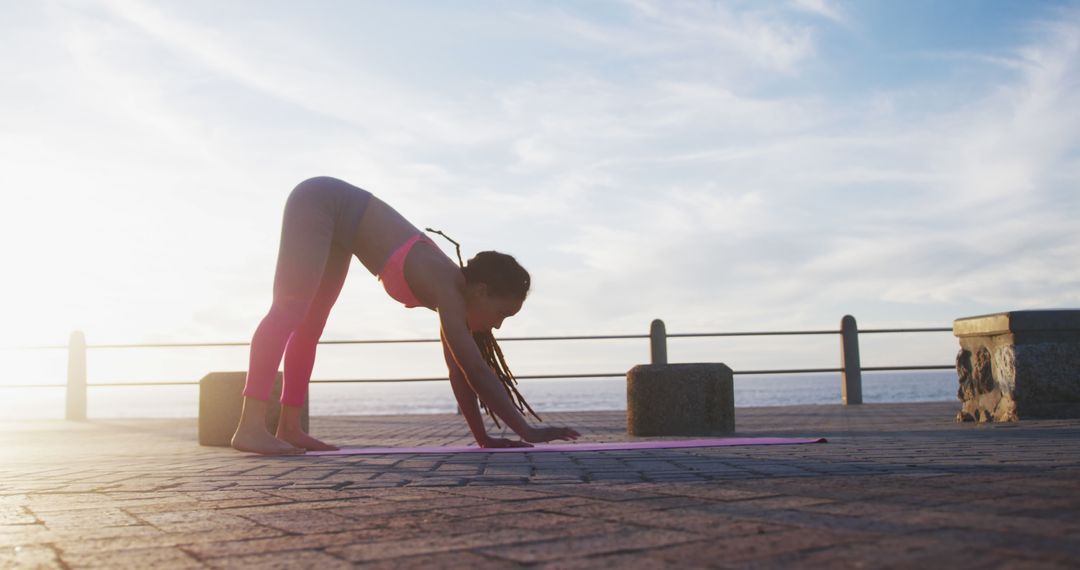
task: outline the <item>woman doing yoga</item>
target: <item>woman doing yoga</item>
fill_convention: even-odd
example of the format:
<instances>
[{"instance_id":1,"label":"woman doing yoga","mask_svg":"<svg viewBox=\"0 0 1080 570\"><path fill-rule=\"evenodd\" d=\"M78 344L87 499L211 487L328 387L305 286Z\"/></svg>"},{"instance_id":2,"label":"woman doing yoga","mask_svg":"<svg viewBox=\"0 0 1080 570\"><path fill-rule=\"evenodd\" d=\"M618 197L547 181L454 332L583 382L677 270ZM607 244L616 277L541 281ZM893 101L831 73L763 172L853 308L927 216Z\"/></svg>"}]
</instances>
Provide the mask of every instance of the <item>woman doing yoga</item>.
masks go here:
<instances>
[{"instance_id":1,"label":"woman doing yoga","mask_svg":"<svg viewBox=\"0 0 1080 570\"><path fill-rule=\"evenodd\" d=\"M271 307L255 331L251 345L242 416L231 443L236 450L266 454L296 454L311 450L338 449L301 431L300 412L306 398L317 345L329 313L343 285L353 255L382 282L389 295L409 308L424 306L438 313L441 339L452 390L472 434L480 447L517 447L545 441L577 439L579 433L567 427L534 427L522 413L532 411L514 387L515 383L490 332L520 310L530 286L530 275L509 255L491 251L480 252L464 266L451 260L427 237L391 207L368 192L337 179L319 176L300 183L286 201ZM280 416L275 436L266 429L265 418L274 380L284 355L284 372ZM483 406L497 423L501 418L523 441L494 438L487 435L479 406Z\"/></svg>"}]
</instances>

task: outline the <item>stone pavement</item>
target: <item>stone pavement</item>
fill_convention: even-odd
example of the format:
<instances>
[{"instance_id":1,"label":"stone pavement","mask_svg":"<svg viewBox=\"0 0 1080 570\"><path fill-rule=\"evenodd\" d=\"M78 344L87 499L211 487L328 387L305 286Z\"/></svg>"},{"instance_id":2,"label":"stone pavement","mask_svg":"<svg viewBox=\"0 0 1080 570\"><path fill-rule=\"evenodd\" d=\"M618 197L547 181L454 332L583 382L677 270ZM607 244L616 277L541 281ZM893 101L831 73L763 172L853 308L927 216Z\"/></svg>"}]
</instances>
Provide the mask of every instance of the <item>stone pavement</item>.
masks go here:
<instances>
[{"instance_id":1,"label":"stone pavement","mask_svg":"<svg viewBox=\"0 0 1080 570\"><path fill-rule=\"evenodd\" d=\"M579 453L427 455L265 458L196 445L194 419L0 422L0 568L199 568L204 567L371 568L680 568L815 567L872 568L1080 568L1080 420L1026 420L1014 425L953 424L956 403L738 408L739 436L825 436L828 444ZM450 415L312 418L314 434L347 446L461 445L471 443L462 419ZM548 423L573 425L590 441L626 440L624 412L548 413Z\"/></svg>"}]
</instances>

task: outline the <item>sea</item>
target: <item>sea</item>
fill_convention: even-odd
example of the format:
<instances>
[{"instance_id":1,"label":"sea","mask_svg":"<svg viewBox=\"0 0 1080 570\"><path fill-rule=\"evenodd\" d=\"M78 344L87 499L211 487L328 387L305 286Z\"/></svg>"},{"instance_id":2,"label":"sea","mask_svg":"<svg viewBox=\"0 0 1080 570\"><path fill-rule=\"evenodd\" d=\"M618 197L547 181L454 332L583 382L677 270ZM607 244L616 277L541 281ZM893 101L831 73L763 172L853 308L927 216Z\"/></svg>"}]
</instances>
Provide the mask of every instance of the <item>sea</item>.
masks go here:
<instances>
[{"instance_id":1,"label":"sea","mask_svg":"<svg viewBox=\"0 0 1080 570\"><path fill-rule=\"evenodd\" d=\"M309 411L314 416L427 414L455 413L456 405L448 380L439 381L396 383L312 383L309 396ZM91 384L88 390L88 417L96 419L123 418L183 418L198 416L198 385L124 386L95 386ZM533 408L539 412L626 410L626 384L623 378L570 378L566 379L524 379L519 382L519 389ZM735 375L735 407L755 407L841 403L841 379L838 373L825 374ZM867 372L863 374L863 399L865 403L956 401L957 375L951 371L918 371L914 372ZM7 419L56 419L64 417L64 388L32 387L0 390L0 414Z\"/></svg>"}]
</instances>

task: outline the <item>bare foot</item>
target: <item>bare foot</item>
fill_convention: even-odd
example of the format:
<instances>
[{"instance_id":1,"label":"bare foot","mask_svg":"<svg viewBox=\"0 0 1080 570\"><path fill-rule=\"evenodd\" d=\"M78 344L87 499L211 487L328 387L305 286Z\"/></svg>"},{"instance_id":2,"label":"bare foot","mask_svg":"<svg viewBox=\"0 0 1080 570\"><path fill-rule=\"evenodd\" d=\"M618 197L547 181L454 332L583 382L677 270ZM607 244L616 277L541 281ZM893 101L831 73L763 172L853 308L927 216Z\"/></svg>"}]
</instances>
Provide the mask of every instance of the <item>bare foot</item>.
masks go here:
<instances>
[{"instance_id":1,"label":"bare foot","mask_svg":"<svg viewBox=\"0 0 1080 570\"><path fill-rule=\"evenodd\" d=\"M331 451L338 450L339 448L321 441L301 431L297 431L286 433L279 430L277 434L277 438L294 446L305 449L309 451Z\"/></svg>"},{"instance_id":2,"label":"bare foot","mask_svg":"<svg viewBox=\"0 0 1080 570\"><path fill-rule=\"evenodd\" d=\"M290 444L275 437L266 431L257 429L245 430L238 429L231 440L231 446L238 451L251 452L266 455L296 455L305 453L304 449Z\"/></svg>"}]
</instances>

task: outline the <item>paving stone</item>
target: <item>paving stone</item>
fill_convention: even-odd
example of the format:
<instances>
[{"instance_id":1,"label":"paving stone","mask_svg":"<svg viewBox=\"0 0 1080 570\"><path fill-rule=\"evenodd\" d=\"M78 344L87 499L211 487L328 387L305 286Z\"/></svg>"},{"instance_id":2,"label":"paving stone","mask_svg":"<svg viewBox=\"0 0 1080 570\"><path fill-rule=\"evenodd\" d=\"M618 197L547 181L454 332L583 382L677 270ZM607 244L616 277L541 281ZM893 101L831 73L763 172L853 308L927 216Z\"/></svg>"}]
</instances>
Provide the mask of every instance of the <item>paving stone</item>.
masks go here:
<instances>
[{"instance_id":1,"label":"paving stone","mask_svg":"<svg viewBox=\"0 0 1080 570\"><path fill-rule=\"evenodd\" d=\"M34 524L38 522L35 516L26 510L25 507L17 506L9 506L5 507L0 507L0 527L10 525Z\"/></svg>"},{"instance_id":2,"label":"paving stone","mask_svg":"<svg viewBox=\"0 0 1080 570\"><path fill-rule=\"evenodd\" d=\"M483 467L479 465L466 465L444 464L436 468L436 472L446 475L480 475L483 471Z\"/></svg>"},{"instance_id":3,"label":"paving stone","mask_svg":"<svg viewBox=\"0 0 1080 570\"><path fill-rule=\"evenodd\" d=\"M337 532L296 535L282 535L271 538L261 538L237 541L224 540L185 545L183 549L204 561L213 558L228 558L239 559L246 556L288 551L320 549L330 546L337 546L381 540L394 540L408 537L408 533L398 530L394 531L382 530L354 530L350 529Z\"/></svg>"},{"instance_id":4,"label":"paving stone","mask_svg":"<svg viewBox=\"0 0 1080 570\"><path fill-rule=\"evenodd\" d=\"M656 497L655 493L637 491L639 483L617 483L606 482L590 485L577 485L563 489L562 494L574 497L608 501L630 501Z\"/></svg>"},{"instance_id":5,"label":"paving stone","mask_svg":"<svg viewBox=\"0 0 1080 570\"><path fill-rule=\"evenodd\" d=\"M509 567L506 561L483 556L468 552L451 552L427 555L411 556L368 563L363 565L364 570L399 570L403 568L418 568L426 570L453 570L465 568L472 570L504 570Z\"/></svg>"},{"instance_id":6,"label":"paving stone","mask_svg":"<svg viewBox=\"0 0 1080 570\"><path fill-rule=\"evenodd\" d=\"M354 562L364 562L448 552L483 549L494 544L516 544L555 539L560 535L556 530L548 531L533 529L505 529L493 532L480 532L444 538L435 534L397 540L358 544L341 547L330 547L326 551Z\"/></svg>"},{"instance_id":7,"label":"paving stone","mask_svg":"<svg viewBox=\"0 0 1080 570\"><path fill-rule=\"evenodd\" d=\"M970 545L974 547L991 548L1001 552L1006 552L1020 556L1037 557L1053 552L1055 557L1067 556L1080 561L1080 544L1063 534L1050 536L1028 533L1018 536L1013 533L982 529L960 528L958 523L954 528L938 528L933 536L947 539L957 544ZM924 536L928 533L927 529L921 529L911 535L916 536Z\"/></svg>"},{"instance_id":8,"label":"paving stone","mask_svg":"<svg viewBox=\"0 0 1080 570\"><path fill-rule=\"evenodd\" d=\"M589 482L584 476L576 476L564 475L562 476L540 477L535 476L530 478L530 482L534 482L538 484L556 484L563 485ZM470 481L469 485L473 485L474 481Z\"/></svg>"},{"instance_id":9,"label":"paving stone","mask_svg":"<svg viewBox=\"0 0 1080 570\"><path fill-rule=\"evenodd\" d=\"M532 563L609 553L623 553L700 540L700 535L677 531L649 529L589 536L579 536L573 535L546 541L477 549L481 553L521 563Z\"/></svg>"},{"instance_id":10,"label":"paving stone","mask_svg":"<svg viewBox=\"0 0 1080 570\"><path fill-rule=\"evenodd\" d=\"M417 512L436 512L443 510L458 508L468 508L478 506L492 506L497 503L486 502L482 499L470 497L445 496L439 499L431 500L414 500L402 501L371 499L365 499L348 501L345 506L335 508L328 512L345 517L359 520L364 518L385 516L402 515Z\"/></svg>"},{"instance_id":11,"label":"paving stone","mask_svg":"<svg viewBox=\"0 0 1080 570\"><path fill-rule=\"evenodd\" d=\"M627 523L642 526L683 530L705 535L738 536L792 530L792 526L766 522L753 519L742 519L735 517L685 508L676 508L665 510L655 510L646 512L629 510L625 511L613 510L602 515L605 520Z\"/></svg>"},{"instance_id":12,"label":"paving stone","mask_svg":"<svg viewBox=\"0 0 1080 570\"><path fill-rule=\"evenodd\" d=\"M53 542L65 553L103 552L138 549L146 547L157 548L197 544L205 542L241 541L282 535L281 531L269 528L254 527L241 529L228 529L211 532L198 531L194 532L164 532L157 529L137 535L133 534L104 538L88 537L84 534L59 537Z\"/></svg>"},{"instance_id":13,"label":"paving stone","mask_svg":"<svg viewBox=\"0 0 1080 570\"><path fill-rule=\"evenodd\" d=\"M580 517L552 512L536 511L519 512L514 510L501 514L493 514L473 519L455 519L455 528L463 522L469 520L482 520L488 528L521 528L530 529L563 528L580 523L584 520L591 521L591 519L584 519Z\"/></svg>"},{"instance_id":14,"label":"paving stone","mask_svg":"<svg viewBox=\"0 0 1080 570\"><path fill-rule=\"evenodd\" d=\"M182 511L158 512L139 515L142 521L166 532L197 532L202 531L213 532L225 529L252 527L255 523L245 518L217 510L186 510Z\"/></svg>"},{"instance_id":15,"label":"paving stone","mask_svg":"<svg viewBox=\"0 0 1080 570\"><path fill-rule=\"evenodd\" d=\"M644 493L651 493L699 498L711 501L738 501L779 496L778 493L765 490L752 490L712 485L683 485L661 484L644 484L631 487L629 488Z\"/></svg>"},{"instance_id":16,"label":"paving stone","mask_svg":"<svg viewBox=\"0 0 1080 570\"><path fill-rule=\"evenodd\" d=\"M548 509L563 514L579 517L586 517L606 519L617 514L633 513L643 518L650 516L649 512L696 505L698 501L694 498L680 497L660 497L658 498L646 498L635 501L612 502L608 501L595 501L580 505Z\"/></svg>"},{"instance_id":17,"label":"paving stone","mask_svg":"<svg viewBox=\"0 0 1080 570\"><path fill-rule=\"evenodd\" d=\"M246 556L228 559L212 559L207 561L207 565L213 568L255 568L289 570L317 570L350 569L354 567L351 563L319 551L290 551Z\"/></svg>"},{"instance_id":18,"label":"paving stone","mask_svg":"<svg viewBox=\"0 0 1080 570\"><path fill-rule=\"evenodd\" d=\"M109 527L89 527L50 529L44 525L22 525L0 530L0 546L38 545L59 543L75 539L105 539L138 537L142 538L158 534L158 530L148 525L129 525Z\"/></svg>"},{"instance_id":19,"label":"paving stone","mask_svg":"<svg viewBox=\"0 0 1080 570\"><path fill-rule=\"evenodd\" d=\"M29 496L22 492L9 492L6 494L0 491L0 505L17 509L29 502ZM5 474L5 475L10 481L14 474Z\"/></svg>"},{"instance_id":20,"label":"paving stone","mask_svg":"<svg viewBox=\"0 0 1080 570\"><path fill-rule=\"evenodd\" d=\"M585 480L589 482L639 482L647 480L643 474L635 472L615 471L605 471L601 472L591 472L585 476Z\"/></svg>"},{"instance_id":21,"label":"paving stone","mask_svg":"<svg viewBox=\"0 0 1080 570\"><path fill-rule=\"evenodd\" d=\"M906 505L894 505L877 501L855 501L841 502L829 501L799 507L799 510L806 512L831 514L840 516L857 517L880 517L885 514L912 510L918 507Z\"/></svg>"},{"instance_id":22,"label":"paving stone","mask_svg":"<svg viewBox=\"0 0 1080 570\"><path fill-rule=\"evenodd\" d=\"M796 529L730 537L712 537L708 540L660 548L650 553L650 557L655 557L677 564L713 566L719 564L727 566L740 562L765 560L780 555L811 549L833 548L848 543L865 540L865 536L855 536L814 529Z\"/></svg>"},{"instance_id":23,"label":"paving stone","mask_svg":"<svg viewBox=\"0 0 1080 570\"><path fill-rule=\"evenodd\" d=\"M515 512L522 513L543 510L553 510L562 507L573 506L587 503L588 499L576 497L553 497L526 501L473 503L458 507L450 508L441 508L436 512L442 512L458 518L467 518L503 514L507 512Z\"/></svg>"},{"instance_id":24,"label":"paving stone","mask_svg":"<svg viewBox=\"0 0 1080 570\"><path fill-rule=\"evenodd\" d=\"M454 495L459 495L483 498L491 500L508 501L519 501L548 498L551 498L551 491L544 489L525 489L517 487L505 487L487 487L480 489L467 487L443 490L442 493Z\"/></svg>"},{"instance_id":25,"label":"paving stone","mask_svg":"<svg viewBox=\"0 0 1080 570\"><path fill-rule=\"evenodd\" d=\"M50 546L39 545L31 546L0 547L0 567L13 569L24 568L30 568L42 570L51 569L61 569L65 568L54 549Z\"/></svg>"},{"instance_id":26,"label":"paving stone","mask_svg":"<svg viewBox=\"0 0 1080 570\"><path fill-rule=\"evenodd\" d=\"M262 526L298 534L309 534L330 532L347 528L351 521L345 517L339 516L328 510L297 510L247 514L243 516Z\"/></svg>"},{"instance_id":27,"label":"paving stone","mask_svg":"<svg viewBox=\"0 0 1080 570\"><path fill-rule=\"evenodd\" d=\"M156 547L102 552L86 552L70 553L64 552L61 557L65 565L72 568L103 568L107 569L128 568L181 569L204 568L203 564L185 552L177 548L164 548Z\"/></svg>"},{"instance_id":28,"label":"paving stone","mask_svg":"<svg viewBox=\"0 0 1080 570\"><path fill-rule=\"evenodd\" d=\"M143 523L123 510L115 507L109 507L98 509L84 509L68 512L55 511L37 514L46 527L53 530L80 529L91 527L97 528L106 527L139 525Z\"/></svg>"},{"instance_id":29,"label":"paving stone","mask_svg":"<svg viewBox=\"0 0 1080 570\"><path fill-rule=\"evenodd\" d=\"M669 474L647 474L642 477L643 481L662 483L669 482L698 482L711 480L711 478L703 476L699 474L687 473L673 473Z\"/></svg>"},{"instance_id":30,"label":"paving stone","mask_svg":"<svg viewBox=\"0 0 1080 570\"><path fill-rule=\"evenodd\" d=\"M0 422L0 566L80 567L96 564L122 567L175 565L332 567L336 565L589 568L740 567L937 567L945 565L1020 568L1076 567L1080 535L1080 420L1024 421L1005 429L954 424L951 403L798 406L739 410L739 436L825 436L829 444L575 453L301 457L260 457L196 445L193 419ZM460 445L469 443L461 418L453 415L311 418L321 436L343 445ZM626 441L624 412L552 413L549 422L575 426L587 441Z\"/></svg>"},{"instance_id":31,"label":"paving stone","mask_svg":"<svg viewBox=\"0 0 1080 570\"><path fill-rule=\"evenodd\" d=\"M297 501L311 501L341 499L361 495L361 493L353 492L312 490L284 489L269 491L235 490L224 490L200 492L183 491L183 495L198 501L203 508L209 502L219 508L230 508L280 503L284 500Z\"/></svg>"},{"instance_id":32,"label":"paving stone","mask_svg":"<svg viewBox=\"0 0 1080 570\"><path fill-rule=\"evenodd\" d=\"M191 502L190 498L177 495L160 495L156 493L91 493L69 494L52 494L39 493L27 495L23 501L24 505L34 513L43 514L53 512L68 512L84 509L97 509L113 507L122 508L128 508L141 505L158 505L164 503L182 503Z\"/></svg>"},{"instance_id":33,"label":"paving stone","mask_svg":"<svg viewBox=\"0 0 1080 570\"><path fill-rule=\"evenodd\" d=\"M634 570L638 569L659 570L671 569L676 570L693 570L698 567L681 564L677 564L648 556L648 552L637 551L632 553L620 554L601 553L597 555L557 560L536 565L528 565L527 568L535 568L543 570L592 570L598 568L606 568Z\"/></svg>"}]
</instances>

